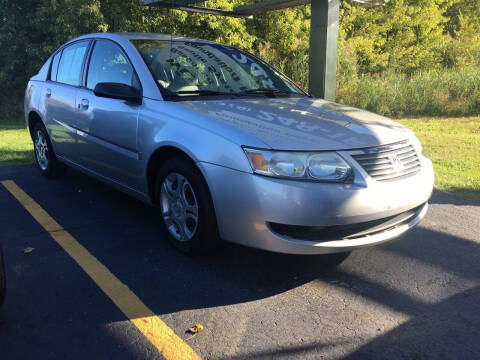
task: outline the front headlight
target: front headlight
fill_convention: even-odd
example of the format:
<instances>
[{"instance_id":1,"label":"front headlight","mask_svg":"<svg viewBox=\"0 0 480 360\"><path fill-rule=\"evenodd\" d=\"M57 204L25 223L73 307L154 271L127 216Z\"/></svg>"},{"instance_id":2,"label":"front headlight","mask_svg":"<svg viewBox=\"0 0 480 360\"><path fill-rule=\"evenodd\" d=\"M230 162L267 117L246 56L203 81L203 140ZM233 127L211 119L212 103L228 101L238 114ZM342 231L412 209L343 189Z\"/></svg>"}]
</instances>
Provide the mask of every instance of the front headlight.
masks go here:
<instances>
[{"instance_id":1,"label":"front headlight","mask_svg":"<svg viewBox=\"0 0 480 360\"><path fill-rule=\"evenodd\" d=\"M258 174L275 177L305 180L314 180L332 182L341 182L346 180L351 173L351 167L335 152L320 152L316 153L273 151L244 148L244 149L253 171Z\"/></svg>"}]
</instances>

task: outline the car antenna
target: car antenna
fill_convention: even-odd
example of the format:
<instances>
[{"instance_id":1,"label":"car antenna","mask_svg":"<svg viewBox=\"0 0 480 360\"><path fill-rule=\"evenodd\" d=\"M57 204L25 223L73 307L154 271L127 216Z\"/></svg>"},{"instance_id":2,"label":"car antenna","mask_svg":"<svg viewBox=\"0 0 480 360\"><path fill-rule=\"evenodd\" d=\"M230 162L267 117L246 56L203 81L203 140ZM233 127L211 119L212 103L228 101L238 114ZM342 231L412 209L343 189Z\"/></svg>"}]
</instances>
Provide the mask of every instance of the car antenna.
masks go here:
<instances>
[{"instance_id":1,"label":"car antenna","mask_svg":"<svg viewBox=\"0 0 480 360\"><path fill-rule=\"evenodd\" d=\"M173 64L172 54L173 38L173 27L171 24L170 37L170 47L169 52L170 52L169 56L170 68ZM170 13L170 17L172 17L172 15L174 4L174 0L171 0L171 9L169 13ZM171 18L170 20L172 20Z\"/></svg>"}]
</instances>

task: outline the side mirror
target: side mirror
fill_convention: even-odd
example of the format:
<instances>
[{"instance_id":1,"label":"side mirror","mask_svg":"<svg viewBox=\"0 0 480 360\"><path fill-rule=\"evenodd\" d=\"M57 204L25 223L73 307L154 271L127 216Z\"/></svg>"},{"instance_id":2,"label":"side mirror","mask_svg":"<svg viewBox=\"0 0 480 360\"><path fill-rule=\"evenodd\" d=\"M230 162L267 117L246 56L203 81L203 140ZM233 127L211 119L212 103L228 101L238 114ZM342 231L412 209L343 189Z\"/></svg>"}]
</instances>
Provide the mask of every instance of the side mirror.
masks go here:
<instances>
[{"instance_id":1,"label":"side mirror","mask_svg":"<svg viewBox=\"0 0 480 360\"><path fill-rule=\"evenodd\" d=\"M134 103L138 104L142 104L142 96L141 92L137 89L131 86L119 83L98 83L95 87L94 92L95 96L108 98L125 100Z\"/></svg>"}]
</instances>

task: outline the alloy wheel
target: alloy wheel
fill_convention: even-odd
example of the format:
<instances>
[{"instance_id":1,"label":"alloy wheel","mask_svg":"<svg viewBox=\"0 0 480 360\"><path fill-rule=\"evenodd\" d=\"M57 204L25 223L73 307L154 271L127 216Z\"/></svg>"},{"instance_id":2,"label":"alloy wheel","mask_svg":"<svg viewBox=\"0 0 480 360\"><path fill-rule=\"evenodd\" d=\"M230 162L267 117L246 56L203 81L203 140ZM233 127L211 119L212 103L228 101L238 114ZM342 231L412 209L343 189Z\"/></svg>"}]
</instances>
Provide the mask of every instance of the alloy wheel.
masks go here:
<instances>
[{"instance_id":1,"label":"alloy wheel","mask_svg":"<svg viewBox=\"0 0 480 360\"><path fill-rule=\"evenodd\" d=\"M199 208L197 198L193 188L190 183L183 175L176 173L170 173L164 180L161 187L161 205L162 215L167 228L170 233L177 241L184 242L191 240L194 237L198 227L198 214Z\"/></svg>"},{"instance_id":2,"label":"alloy wheel","mask_svg":"<svg viewBox=\"0 0 480 360\"><path fill-rule=\"evenodd\" d=\"M35 148L35 152L38 164L43 171L47 170L49 162L49 158L48 147L46 138L44 134L41 130L37 130L35 137L34 144Z\"/></svg>"}]
</instances>

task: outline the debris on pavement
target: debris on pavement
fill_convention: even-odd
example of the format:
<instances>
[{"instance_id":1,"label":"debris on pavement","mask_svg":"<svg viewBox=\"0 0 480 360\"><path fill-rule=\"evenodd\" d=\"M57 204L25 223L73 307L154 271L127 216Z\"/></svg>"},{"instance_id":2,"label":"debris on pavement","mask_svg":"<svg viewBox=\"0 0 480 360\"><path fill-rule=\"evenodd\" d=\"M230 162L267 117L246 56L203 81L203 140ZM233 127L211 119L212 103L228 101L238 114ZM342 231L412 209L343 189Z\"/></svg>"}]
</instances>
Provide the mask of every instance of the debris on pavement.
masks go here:
<instances>
[{"instance_id":1,"label":"debris on pavement","mask_svg":"<svg viewBox=\"0 0 480 360\"><path fill-rule=\"evenodd\" d=\"M194 337L200 332L204 330L204 328L202 324L199 323L194 326L188 329L187 333L193 334L191 336L185 339L185 341L192 339Z\"/></svg>"},{"instance_id":2,"label":"debris on pavement","mask_svg":"<svg viewBox=\"0 0 480 360\"><path fill-rule=\"evenodd\" d=\"M204 330L204 328L202 324L199 323L194 326L190 328L189 328L188 332L192 334L195 334Z\"/></svg>"},{"instance_id":3,"label":"debris on pavement","mask_svg":"<svg viewBox=\"0 0 480 360\"><path fill-rule=\"evenodd\" d=\"M24 249L23 252L25 254L27 254L32 252L36 249L32 247L28 247Z\"/></svg>"}]
</instances>

